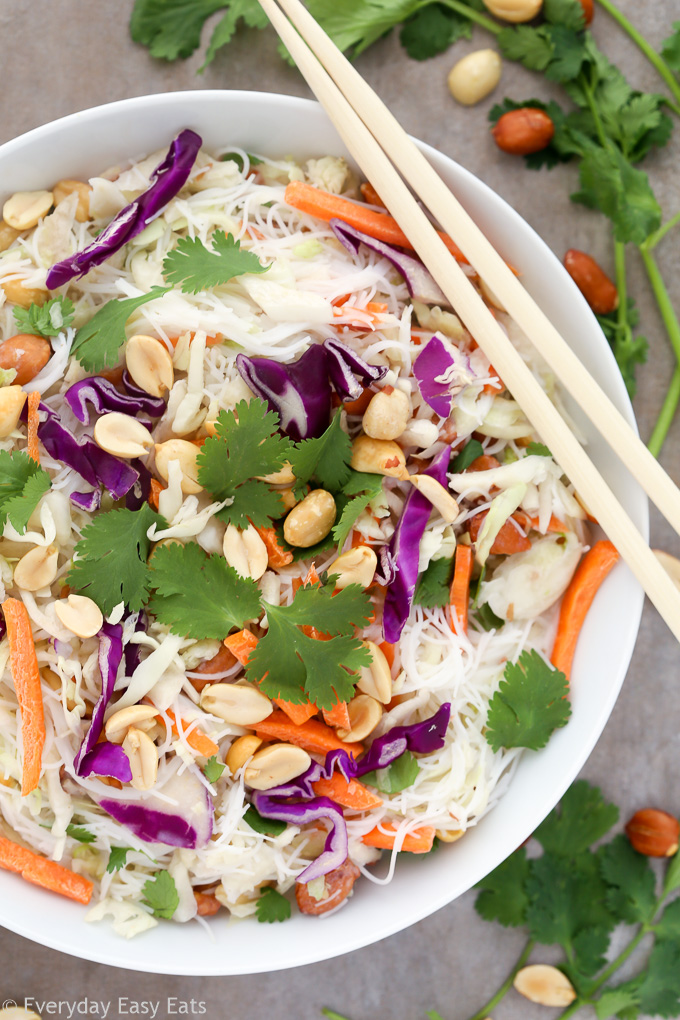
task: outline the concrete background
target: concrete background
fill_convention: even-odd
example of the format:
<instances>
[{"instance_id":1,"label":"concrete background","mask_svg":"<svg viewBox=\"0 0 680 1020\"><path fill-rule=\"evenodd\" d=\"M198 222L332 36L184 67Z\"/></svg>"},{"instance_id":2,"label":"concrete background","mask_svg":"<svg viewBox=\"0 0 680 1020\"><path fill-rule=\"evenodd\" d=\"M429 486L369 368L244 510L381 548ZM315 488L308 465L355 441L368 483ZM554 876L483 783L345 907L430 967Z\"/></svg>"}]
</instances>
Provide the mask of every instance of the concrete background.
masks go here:
<instances>
[{"instance_id":1,"label":"concrete background","mask_svg":"<svg viewBox=\"0 0 680 1020\"><path fill-rule=\"evenodd\" d=\"M522 934L483 923L474 912L471 892L408 931L338 960L269 976L206 979L175 978L129 973L73 959L30 943L8 932L0 932L0 998L108 1002L110 1016L125 1015L117 999L161 1001L158 1017L192 1011L214 1018L316 1020L323 1005L357 1020L388 1016L392 1020L420 1020L428 1009L437 1009L446 1020L461 1020L479 1008L499 985L524 944ZM243 31L202 76L196 74L201 56L171 65L155 61L130 41L127 26L133 0L0 0L0 142L57 117L111 100L156 92L198 88L239 88L309 95L301 76L278 59L273 33ZM420 64L407 58L394 33L358 60L358 67L407 129L458 160L511 202L561 257L568 247L584 248L612 270L610 236L604 218L567 201L577 182L573 166L564 166L534 176L498 151L487 134L486 115L490 100L468 110L453 103L446 88L446 74L457 58L490 42L481 30L439 57ZM677 646L659 618L647 604L630 672L613 715L583 773L620 806L623 820L640 807L655 805L680 814L680 786L677 782L680 705ZM630 293L639 299L643 331L650 341L649 363L640 370L635 407L643 439L649 435L672 369L672 358L637 259L630 253ZM593 31L604 49L638 88L664 91L654 71L602 11L598 11ZM677 0L658 0L642 5L630 0L619 0L621 8L657 47L678 15ZM645 164L667 216L676 212L680 198L676 169L680 153L680 134L671 145ZM515 65L506 65L494 99L549 95L546 83ZM494 1013L494 1020L533 1020L550 1014L512 993ZM680 287L676 270L680 241L676 231L658 250L662 270L680 306ZM680 540L654 515L652 544L680 556ZM662 454L665 467L680 481L678 418ZM165 1004L168 995L190 1004L184 1008Z\"/></svg>"}]
</instances>

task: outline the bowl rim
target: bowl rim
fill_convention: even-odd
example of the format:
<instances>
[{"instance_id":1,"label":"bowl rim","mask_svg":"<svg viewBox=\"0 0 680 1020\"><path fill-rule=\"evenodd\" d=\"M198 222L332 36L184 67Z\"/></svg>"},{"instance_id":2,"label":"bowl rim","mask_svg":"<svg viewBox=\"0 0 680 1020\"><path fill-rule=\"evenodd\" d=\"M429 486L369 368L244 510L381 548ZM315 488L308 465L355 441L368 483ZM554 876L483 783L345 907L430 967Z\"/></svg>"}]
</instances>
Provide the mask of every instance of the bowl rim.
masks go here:
<instances>
[{"instance_id":1,"label":"bowl rim","mask_svg":"<svg viewBox=\"0 0 680 1020\"><path fill-rule=\"evenodd\" d=\"M407 920L381 919L337 944L326 927L307 950L293 958L290 952L233 968L227 952L216 967L214 959L208 967L187 958L156 958L149 962L140 939L131 944L114 935L115 943L101 947L81 918L82 942L55 927L40 931L25 921L20 910L7 917L4 895L0 900L0 925L50 948L93 961L132 970L180 975L241 975L271 971L315 963L370 945L431 915L470 888L492 869L481 860L464 887L452 891L444 889L422 903L409 902ZM219 90L197 89L132 97L78 111L36 127L0 145L0 163L13 158L27 146L49 140L63 130L78 126L82 131L102 117L112 117L122 111L130 113L186 103L195 105L231 102L260 108L263 104L283 110L289 116L301 113L328 123L322 108L315 100L283 94L242 90ZM641 618L643 599L642 590L633 590L628 594L629 623L620 640L618 672L591 723L587 739L579 741L579 751L570 756L568 765L553 783L550 795L538 804L531 803L516 830L526 838L559 800L582 767L602 733L617 698L630 661ZM571 302L595 320L580 292L549 247L523 217L485 183L446 154L416 139L421 150L440 171L442 166L482 196L543 260L560 271ZM633 410L611 350L603 335L599 352L609 364L608 390L630 424L637 430ZM647 500L642 492L633 490L632 514L644 536L648 537L649 519ZM29 888L22 892L21 900L44 896L44 890ZM518 839L514 846L505 846L500 857L496 851L494 868L523 840ZM487 817L495 816L502 805L502 800ZM559 742L565 730L552 738ZM233 931L233 921L223 927ZM0 873L0 885L5 881L4 873ZM338 150L345 150L339 139ZM33 909L26 916L35 916Z\"/></svg>"}]
</instances>

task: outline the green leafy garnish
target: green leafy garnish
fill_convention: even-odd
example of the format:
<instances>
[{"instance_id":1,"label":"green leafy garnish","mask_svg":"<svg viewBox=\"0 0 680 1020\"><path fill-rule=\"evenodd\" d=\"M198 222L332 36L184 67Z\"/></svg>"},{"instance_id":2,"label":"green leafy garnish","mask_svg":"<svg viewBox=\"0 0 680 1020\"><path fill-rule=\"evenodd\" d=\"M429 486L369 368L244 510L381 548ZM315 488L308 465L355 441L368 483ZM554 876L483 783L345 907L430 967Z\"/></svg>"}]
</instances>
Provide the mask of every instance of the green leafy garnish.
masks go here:
<instances>
[{"instance_id":1,"label":"green leafy garnish","mask_svg":"<svg viewBox=\"0 0 680 1020\"><path fill-rule=\"evenodd\" d=\"M130 23L130 30L133 40L148 47L152 56L170 61L189 56L200 46L203 25L216 11L225 10L225 14L215 27L209 45L204 67L212 60L220 48L230 42L241 20L247 27L264 28L268 21L257 0L136 0Z\"/></svg>"},{"instance_id":2,"label":"green leafy garnish","mask_svg":"<svg viewBox=\"0 0 680 1020\"><path fill-rule=\"evenodd\" d=\"M280 835L287 827L287 823L279 820L266 818L260 815L254 806L250 805L244 814L244 818L248 825L256 832L274 837Z\"/></svg>"},{"instance_id":3,"label":"green leafy garnish","mask_svg":"<svg viewBox=\"0 0 680 1020\"><path fill-rule=\"evenodd\" d=\"M470 38L472 33L472 24L469 20L452 10L447 9L436 4L432 4L417 11L404 25L400 34L400 42L410 57L417 60L424 60L444 52L452 44L462 38Z\"/></svg>"},{"instance_id":4,"label":"green leafy garnish","mask_svg":"<svg viewBox=\"0 0 680 1020\"><path fill-rule=\"evenodd\" d=\"M296 478L295 490L296 494L303 494L307 484L313 477L321 487L331 491L341 489L350 478L351 440L341 427L341 412L338 411L329 426L320 437L303 440L292 449L289 459Z\"/></svg>"},{"instance_id":5,"label":"green leafy garnish","mask_svg":"<svg viewBox=\"0 0 680 1020\"><path fill-rule=\"evenodd\" d=\"M145 304L162 296L170 289L157 286L139 297L113 300L109 301L95 313L89 321L77 331L71 350L80 364L89 372L95 373L114 366L118 359L119 349L126 339L125 324L135 310Z\"/></svg>"},{"instance_id":6,"label":"green leafy garnish","mask_svg":"<svg viewBox=\"0 0 680 1020\"><path fill-rule=\"evenodd\" d=\"M80 541L76 544L74 559L66 581L75 591L84 593L95 601L106 616L122 601L132 611L141 609L148 598L149 572L147 561L152 543L147 537L147 531L154 523L161 527L166 527L166 522L145 503L139 510L117 509L98 514L83 530Z\"/></svg>"},{"instance_id":7,"label":"green leafy garnish","mask_svg":"<svg viewBox=\"0 0 680 1020\"><path fill-rule=\"evenodd\" d=\"M242 628L247 621L260 614L260 593L256 583L249 578L241 577L226 561L222 555L207 555L196 542L185 545L173 545L157 548L152 559L149 583L153 591L149 606L150 611L160 623L166 624L174 634L198 639L222 639L233 627Z\"/></svg>"},{"instance_id":8,"label":"green leafy garnish","mask_svg":"<svg viewBox=\"0 0 680 1020\"><path fill-rule=\"evenodd\" d=\"M569 687L565 675L552 667L535 651L523 651L516 663L507 663L504 672L504 677L489 704L485 738L495 752L501 748L524 747L537 750L545 746L553 732L566 724L571 714L571 709L567 698Z\"/></svg>"},{"instance_id":9,"label":"green leafy garnish","mask_svg":"<svg viewBox=\"0 0 680 1020\"><path fill-rule=\"evenodd\" d=\"M51 487L50 475L22 451L9 452L2 450L0 454L0 531L8 520L18 533L23 534L26 530L29 518L36 508L41 498Z\"/></svg>"},{"instance_id":10,"label":"green leafy garnish","mask_svg":"<svg viewBox=\"0 0 680 1020\"><path fill-rule=\"evenodd\" d=\"M280 698L299 704L311 699L320 708L331 709L337 700L348 700L353 696L357 670L370 664L371 654L353 634L355 627L364 627L371 614L369 596L357 585L351 585L334 595L334 586L329 584L299 588L291 605L277 606L262 602L267 614L269 628L248 661L247 674L269 697ZM328 641L308 637L300 628L312 622L319 633L333 635Z\"/></svg>"},{"instance_id":11,"label":"green leafy garnish","mask_svg":"<svg viewBox=\"0 0 680 1020\"><path fill-rule=\"evenodd\" d=\"M127 856L131 848L125 847L112 846L110 850L109 858L106 869L106 873L113 873L126 867L127 861Z\"/></svg>"},{"instance_id":12,"label":"green leafy garnish","mask_svg":"<svg viewBox=\"0 0 680 1020\"><path fill-rule=\"evenodd\" d=\"M454 459L450 469L452 473L460 473L467 469L478 457L483 455L484 451L482 444L477 439L471 439L466 444Z\"/></svg>"},{"instance_id":13,"label":"green leafy garnish","mask_svg":"<svg viewBox=\"0 0 680 1020\"><path fill-rule=\"evenodd\" d=\"M73 302L68 297L57 297L49 299L41 306L32 303L27 310L18 306L13 309L14 318L20 331L27 334L38 335L48 338L55 336L70 326L73 320L74 310Z\"/></svg>"},{"instance_id":14,"label":"green leafy garnish","mask_svg":"<svg viewBox=\"0 0 680 1020\"><path fill-rule=\"evenodd\" d=\"M414 597L414 602L426 608L444 607L449 601L449 591L453 573L453 558L445 557L431 560L426 569L419 577Z\"/></svg>"},{"instance_id":15,"label":"green leafy garnish","mask_svg":"<svg viewBox=\"0 0 680 1020\"><path fill-rule=\"evenodd\" d=\"M494 629L498 629L504 625L506 621L496 615L491 609L488 603L483 603L477 607L473 614L475 620L483 630L488 631Z\"/></svg>"},{"instance_id":16,"label":"green leafy garnish","mask_svg":"<svg viewBox=\"0 0 680 1020\"><path fill-rule=\"evenodd\" d=\"M207 248L198 238L181 238L175 248L163 259L163 273L166 280L174 285L179 284L184 293L198 293L229 282L233 278L245 274L259 274L267 271L268 267L262 265L255 254L241 249L241 242L235 240L231 234L225 235L224 231L216 230L212 236L212 249Z\"/></svg>"},{"instance_id":17,"label":"green leafy garnish","mask_svg":"<svg viewBox=\"0 0 680 1020\"><path fill-rule=\"evenodd\" d=\"M537 828L534 835L546 852L569 857L582 853L593 843L601 839L618 820L619 812L615 805L606 802L599 788L591 786L582 779L573 784L565 794L560 803Z\"/></svg>"},{"instance_id":18,"label":"green leafy garnish","mask_svg":"<svg viewBox=\"0 0 680 1020\"><path fill-rule=\"evenodd\" d=\"M332 531L334 541L341 550L348 536L359 517L372 501L380 496L383 490L383 476L357 472L350 469L350 477L344 485L344 494L348 496L355 495L355 498L348 500L342 509L339 505L340 512ZM339 502L336 498L336 507Z\"/></svg>"},{"instance_id":19,"label":"green leafy garnish","mask_svg":"<svg viewBox=\"0 0 680 1020\"><path fill-rule=\"evenodd\" d=\"M639 323L639 314L633 299L628 298L626 314L622 317L617 310L606 315L597 315L598 321L611 347L620 370L629 395L632 399L636 392L636 366L646 363L649 345L645 337L633 335L634 327Z\"/></svg>"},{"instance_id":20,"label":"green leafy garnish","mask_svg":"<svg viewBox=\"0 0 680 1020\"><path fill-rule=\"evenodd\" d=\"M290 918L291 914L291 904L288 899L272 887L268 887L263 890L256 903L256 913L258 921L262 923L271 923L284 921Z\"/></svg>"},{"instance_id":21,"label":"green leafy garnish","mask_svg":"<svg viewBox=\"0 0 680 1020\"><path fill-rule=\"evenodd\" d=\"M222 775L226 767L224 763L219 762L215 755L207 760L203 770L206 778L210 783L215 783Z\"/></svg>"},{"instance_id":22,"label":"green leafy garnish","mask_svg":"<svg viewBox=\"0 0 680 1020\"><path fill-rule=\"evenodd\" d=\"M552 457L550 449L543 443L531 441L526 447L525 452L526 457L531 455L538 456Z\"/></svg>"},{"instance_id":23,"label":"green leafy garnish","mask_svg":"<svg viewBox=\"0 0 680 1020\"><path fill-rule=\"evenodd\" d=\"M379 769L364 775L362 781L375 787L382 792L388 794L395 794L413 785L420 771L418 761L410 751L406 751L385 769Z\"/></svg>"},{"instance_id":24,"label":"green leafy garnish","mask_svg":"<svg viewBox=\"0 0 680 1020\"><path fill-rule=\"evenodd\" d=\"M97 837L83 826L79 826L71 823L66 827L66 835L84 844L94 843Z\"/></svg>"},{"instance_id":25,"label":"green leafy garnish","mask_svg":"<svg viewBox=\"0 0 680 1020\"><path fill-rule=\"evenodd\" d=\"M154 916L168 919L172 917L179 904L179 897L175 883L168 871L159 871L149 880L144 883L142 890L144 902L152 908Z\"/></svg>"}]
</instances>

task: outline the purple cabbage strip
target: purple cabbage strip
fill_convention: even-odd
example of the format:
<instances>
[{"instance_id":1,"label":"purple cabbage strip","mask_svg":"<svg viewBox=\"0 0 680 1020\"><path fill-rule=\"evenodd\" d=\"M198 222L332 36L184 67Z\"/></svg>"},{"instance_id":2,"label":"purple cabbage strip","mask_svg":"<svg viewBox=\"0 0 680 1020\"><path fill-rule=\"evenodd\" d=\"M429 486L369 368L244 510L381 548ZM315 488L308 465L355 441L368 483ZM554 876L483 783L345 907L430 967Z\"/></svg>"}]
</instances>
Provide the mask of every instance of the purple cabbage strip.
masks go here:
<instances>
[{"instance_id":1,"label":"purple cabbage strip","mask_svg":"<svg viewBox=\"0 0 680 1020\"><path fill-rule=\"evenodd\" d=\"M101 489L96 489L89 492L74 492L70 494L71 501L80 508L88 512L93 512L99 508L101 503Z\"/></svg>"},{"instance_id":2,"label":"purple cabbage strip","mask_svg":"<svg viewBox=\"0 0 680 1020\"><path fill-rule=\"evenodd\" d=\"M418 578L419 549L432 509L432 503L413 487L404 504L402 512L388 547L397 571L396 576L387 589L383 612L383 631L386 642L394 643L398 641L410 612ZM434 459L424 474L434 478L445 487L447 486L447 472L451 454L450 447L446 446Z\"/></svg>"},{"instance_id":3,"label":"purple cabbage strip","mask_svg":"<svg viewBox=\"0 0 680 1020\"><path fill-rule=\"evenodd\" d=\"M324 850L297 878L297 882L306 883L323 876L337 868L348 858L348 840L346 824L341 808L327 797L319 797L305 802L294 804L283 804L269 793L255 792L252 798L257 810L263 817L275 819L297 825L302 825L325 818L331 822L331 827L326 839Z\"/></svg>"},{"instance_id":4,"label":"purple cabbage strip","mask_svg":"<svg viewBox=\"0 0 680 1020\"><path fill-rule=\"evenodd\" d=\"M327 367L331 382L336 391L343 400L356 400L362 393L364 388L371 383L380 381L384 377L388 370L386 366L376 366L370 365L355 353L350 347L335 339L330 338L324 341L323 346L327 353ZM358 381L357 376L361 379L363 385Z\"/></svg>"},{"instance_id":5,"label":"purple cabbage strip","mask_svg":"<svg viewBox=\"0 0 680 1020\"><path fill-rule=\"evenodd\" d=\"M152 843L162 843L172 846L194 849L198 846L198 835L195 828L182 816L147 807L141 803L131 803L107 798L100 801L100 806L117 821L129 828L141 841Z\"/></svg>"},{"instance_id":6,"label":"purple cabbage strip","mask_svg":"<svg viewBox=\"0 0 680 1020\"><path fill-rule=\"evenodd\" d=\"M387 544L380 547L378 555L379 559L379 565L374 576L374 580L379 584L386 586L390 585L396 576L397 570L396 564Z\"/></svg>"},{"instance_id":7,"label":"purple cabbage strip","mask_svg":"<svg viewBox=\"0 0 680 1020\"><path fill-rule=\"evenodd\" d=\"M135 459L130 462L138 474L138 478L127 492L125 499L125 505L127 509L134 510L138 510L147 502L151 489L151 474L143 462L139 459Z\"/></svg>"},{"instance_id":8,"label":"purple cabbage strip","mask_svg":"<svg viewBox=\"0 0 680 1020\"><path fill-rule=\"evenodd\" d=\"M382 736L375 739L368 750L357 763L356 776L360 777L374 770L386 768L409 749L412 753L427 754L442 748L451 713L451 703L443 703L432 717L418 723L393 728Z\"/></svg>"},{"instance_id":9,"label":"purple cabbage strip","mask_svg":"<svg viewBox=\"0 0 680 1020\"><path fill-rule=\"evenodd\" d=\"M132 776L130 762L122 746L105 741L95 744L93 749L83 756L79 767L78 774L85 779L91 775L102 776L113 778L122 783L131 782Z\"/></svg>"},{"instance_id":10,"label":"purple cabbage strip","mask_svg":"<svg viewBox=\"0 0 680 1020\"><path fill-rule=\"evenodd\" d=\"M424 303L449 306L448 300L425 267L418 259L389 244L380 241L355 229L340 219L330 219L330 224L337 238L349 251L357 253L362 243L389 260L403 277L411 297Z\"/></svg>"},{"instance_id":11,"label":"purple cabbage strip","mask_svg":"<svg viewBox=\"0 0 680 1020\"><path fill-rule=\"evenodd\" d=\"M86 425L90 424L89 404L98 415L113 412L119 412L132 416L147 414L157 418L165 411L165 400L145 394L143 398L133 394L128 395L120 393L111 381L99 376L94 376L82 380L72 385L64 394L64 398L78 420Z\"/></svg>"},{"instance_id":12,"label":"purple cabbage strip","mask_svg":"<svg viewBox=\"0 0 680 1020\"><path fill-rule=\"evenodd\" d=\"M214 826L214 804L209 792L191 770L187 769L181 774L175 774L163 785L163 792L172 802L163 801L153 794L133 802L107 798L100 801L100 806L119 822L127 827L142 841L192 849L202 848L208 845Z\"/></svg>"},{"instance_id":13,"label":"purple cabbage strip","mask_svg":"<svg viewBox=\"0 0 680 1020\"><path fill-rule=\"evenodd\" d=\"M141 646L128 641L124 645L125 676L130 678L139 664L141 656ZM143 609L131 614L128 618L136 617L134 625L134 633L146 631L147 619Z\"/></svg>"},{"instance_id":14,"label":"purple cabbage strip","mask_svg":"<svg viewBox=\"0 0 680 1020\"><path fill-rule=\"evenodd\" d=\"M451 411L453 397L448 384L438 380L455 364L454 359L440 338L433 336L424 347L415 360L413 367L413 371L418 383L421 394L426 403L442 418L448 418Z\"/></svg>"},{"instance_id":15,"label":"purple cabbage strip","mask_svg":"<svg viewBox=\"0 0 680 1020\"><path fill-rule=\"evenodd\" d=\"M108 259L145 228L179 192L187 180L203 140L193 130L185 129L174 139L164 159L153 171L149 188L118 213L92 243L83 250L52 266L47 275L46 282L48 289L53 290L67 283L76 276L82 276Z\"/></svg>"},{"instance_id":16,"label":"purple cabbage strip","mask_svg":"<svg viewBox=\"0 0 680 1020\"><path fill-rule=\"evenodd\" d=\"M118 669L122 658L123 650L122 638L123 630L121 623L113 625L105 622L99 632L99 650L98 659L102 685L100 695L93 709L90 727L74 759L74 768L77 775L82 775L83 760L94 748L100 737L103 729L105 712L114 690Z\"/></svg>"},{"instance_id":17,"label":"purple cabbage strip","mask_svg":"<svg viewBox=\"0 0 680 1020\"><path fill-rule=\"evenodd\" d=\"M263 357L250 358L240 353L236 359L237 368L249 387L279 415L281 430L295 441L320 437L329 425L331 405L331 389L329 384L326 352L321 345L314 343L296 362L285 364Z\"/></svg>"}]
</instances>

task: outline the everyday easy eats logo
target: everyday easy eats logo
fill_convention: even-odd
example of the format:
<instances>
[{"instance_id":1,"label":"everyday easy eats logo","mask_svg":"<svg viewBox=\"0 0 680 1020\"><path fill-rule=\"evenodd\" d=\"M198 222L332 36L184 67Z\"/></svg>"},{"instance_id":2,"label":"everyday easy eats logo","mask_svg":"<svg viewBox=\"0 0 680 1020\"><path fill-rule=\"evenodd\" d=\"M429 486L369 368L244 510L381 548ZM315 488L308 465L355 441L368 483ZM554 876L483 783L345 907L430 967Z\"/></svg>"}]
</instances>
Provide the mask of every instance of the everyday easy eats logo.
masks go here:
<instances>
[{"instance_id":1,"label":"everyday easy eats logo","mask_svg":"<svg viewBox=\"0 0 680 1020\"><path fill-rule=\"evenodd\" d=\"M104 1018L131 1017L163 1018L173 1016L199 1016L207 1014L207 1005L205 1001L193 999L183 999L176 997L153 1000L134 999L126 996L121 996L116 999L107 1001L86 998L75 1000L56 1000L27 997L21 1002L14 1000L5 1000L2 1004L3 1009L21 1006L43 1018L51 1016L62 1017L68 1020L83 1016Z\"/></svg>"}]
</instances>

